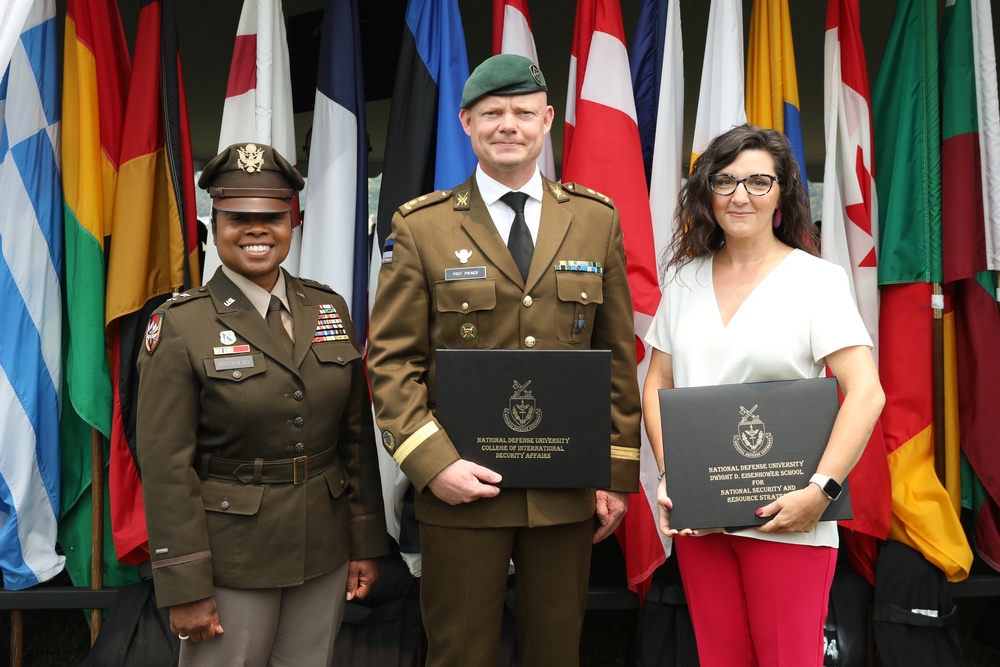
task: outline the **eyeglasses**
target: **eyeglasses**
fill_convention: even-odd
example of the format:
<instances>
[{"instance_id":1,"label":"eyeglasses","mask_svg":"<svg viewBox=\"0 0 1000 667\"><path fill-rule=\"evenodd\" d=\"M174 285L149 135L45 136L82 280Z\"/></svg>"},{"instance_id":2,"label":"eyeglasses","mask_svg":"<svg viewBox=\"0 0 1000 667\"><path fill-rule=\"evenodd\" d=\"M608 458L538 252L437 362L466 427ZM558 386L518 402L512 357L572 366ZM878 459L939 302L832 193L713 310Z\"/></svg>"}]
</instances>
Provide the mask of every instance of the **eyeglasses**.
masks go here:
<instances>
[{"instance_id":1,"label":"eyeglasses","mask_svg":"<svg viewBox=\"0 0 1000 667\"><path fill-rule=\"evenodd\" d=\"M710 187L714 193L721 196L733 195L741 182L749 195L758 196L763 196L769 193L774 183L780 180L775 176L764 174L755 174L739 179L730 174L722 173L716 173L708 176Z\"/></svg>"}]
</instances>

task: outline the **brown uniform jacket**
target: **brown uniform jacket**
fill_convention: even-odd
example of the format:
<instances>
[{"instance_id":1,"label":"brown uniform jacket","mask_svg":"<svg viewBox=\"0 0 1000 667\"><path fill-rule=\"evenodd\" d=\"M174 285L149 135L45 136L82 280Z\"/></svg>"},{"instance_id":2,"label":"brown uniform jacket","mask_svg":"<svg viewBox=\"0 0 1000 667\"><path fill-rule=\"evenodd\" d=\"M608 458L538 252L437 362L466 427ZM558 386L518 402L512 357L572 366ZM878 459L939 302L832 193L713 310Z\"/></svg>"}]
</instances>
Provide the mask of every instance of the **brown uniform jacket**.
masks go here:
<instances>
[{"instance_id":1,"label":"brown uniform jacket","mask_svg":"<svg viewBox=\"0 0 1000 667\"><path fill-rule=\"evenodd\" d=\"M388 551L374 435L362 358L344 299L327 287L286 275L287 296L295 333L294 359L289 357L247 297L219 270L207 286L182 295L153 314L138 361L140 380L137 420L137 443L158 605L170 606L210 597L215 585L236 588L268 588L294 585L337 568L347 560L376 557ZM343 323L339 340L315 341L319 319ZM253 460L286 460L285 464L262 465L255 484ZM332 449L324 458L287 463L292 457L312 457ZM235 474L239 462L250 462Z\"/></svg>"},{"instance_id":2,"label":"brown uniform jacket","mask_svg":"<svg viewBox=\"0 0 1000 667\"><path fill-rule=\"evenodd\" d=\"M384 445L417 489L417 519L431 524L457 527L538 526L582 521L594 514L594 489L504 489L497 497L450 507L424 488L437 473L460 457L435 415L435 348L531 349L608 349L612 351L611 441L608 445L613 491L634 492L638 488L640 408L637 382L632 303L627 281L619 215L608 198L571 183L564 186L545 180L539 232L526 284L522 279L510 253L494 225L473 178L456 189L432 193L403 205L393 218L393 231L386 243L372 317L369 369L377 422ZM463 266L456 252L471 251L464 266L486 266L486 279L445 281L445 269ZM603 273L554 270L560 260L594 262L603 267ZM469 341L460 334L464 324L475 325L477 335ZM586 324L581 332L573 329L581 314Z\"/></svg>"}]
</instances>

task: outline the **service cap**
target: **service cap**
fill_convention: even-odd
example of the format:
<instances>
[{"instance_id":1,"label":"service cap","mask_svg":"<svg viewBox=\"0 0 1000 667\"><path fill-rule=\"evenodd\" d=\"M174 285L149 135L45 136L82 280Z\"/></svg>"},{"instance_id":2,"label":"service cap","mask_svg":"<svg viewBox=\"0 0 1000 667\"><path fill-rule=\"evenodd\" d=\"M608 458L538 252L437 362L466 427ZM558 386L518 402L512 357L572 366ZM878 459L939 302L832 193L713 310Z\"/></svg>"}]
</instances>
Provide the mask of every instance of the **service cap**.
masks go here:
<instances>
[{"instance_id":1,"label":"service cap","mask_svg":"<svg viewBox=\"0 0 1000 667\"><path fill-rule=\"evenodd\" d=\"M498 95L505 96L527 94L548 90L542 72L529 58L515 54L500 54L489 58L479 65L469 77L465 85L461 102L461 109L467 109L480 99L488 95Z\"/></svg>"},{"instance_id":2,"label":"service cap","mask_svg":"<svg viewBox=\"0 0 1000 667\"><path fill-rule=\"evenodd\" d=\"M198 181L198 186L210 194L215 209L230 212L262 213L285 212L290 211L293 196L304 187L304 180L297 170L271 146L248 142L229 146L206 165Z\"/></svg>"}]
</instances>

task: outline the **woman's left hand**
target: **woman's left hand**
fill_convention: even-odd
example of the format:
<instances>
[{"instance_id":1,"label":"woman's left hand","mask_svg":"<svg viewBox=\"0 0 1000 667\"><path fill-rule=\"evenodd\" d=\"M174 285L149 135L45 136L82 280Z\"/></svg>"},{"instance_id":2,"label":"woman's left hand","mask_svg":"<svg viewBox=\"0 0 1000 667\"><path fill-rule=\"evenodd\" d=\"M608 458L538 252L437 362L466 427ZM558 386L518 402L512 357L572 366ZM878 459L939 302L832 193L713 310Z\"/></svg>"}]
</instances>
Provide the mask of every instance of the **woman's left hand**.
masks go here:
<instances>
[{"instance_id":1,"label":"woman's left hand","mask_svg":"<svg viewBox=\"0 0 1000 667\"><path fill-rule=\"evenodd\" d=\"M773 517L765 524L757 528L760 532L773 533L809 532L817 525L821 516L831 501L816 484L808 484L805 488L790 492L780 497L771 503L757 510L757 515L761 517Z\"/></svg>"},{"instance_id":2,"label":"woman's left hand","mask_svg":"<svg viewBox=\"0 0 1000 667\"><path fill-rule=\"evenodd\" d=\"M346 600L351 600L355 597L362 599L368 595L379 576L379 569L376 559L365 559L363 560L352 560L349 564L349 574L347 582L346 595Z\"/></svg>"}]
</instances>

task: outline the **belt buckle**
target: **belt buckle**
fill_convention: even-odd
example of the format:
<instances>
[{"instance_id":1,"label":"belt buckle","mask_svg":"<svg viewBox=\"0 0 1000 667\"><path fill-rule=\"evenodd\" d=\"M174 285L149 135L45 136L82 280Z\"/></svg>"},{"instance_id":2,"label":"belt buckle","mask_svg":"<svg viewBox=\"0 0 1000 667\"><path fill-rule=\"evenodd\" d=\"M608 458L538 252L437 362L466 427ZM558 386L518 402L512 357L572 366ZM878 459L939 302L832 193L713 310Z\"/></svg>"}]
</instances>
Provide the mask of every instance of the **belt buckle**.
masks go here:
<instances>
[{"instance_id":1,"label":"belt buckle","mask_svg":"<svg viewBox=\"0 0 1000 667\"><path fill-rule=\"evenodd\" d=\"M308 479L308 456L300 456L292 459L293 471L293 485L298 485L305 484ZM301 467L301 474L300 471L300 465Z\"/></svg>"}]
</instances>

